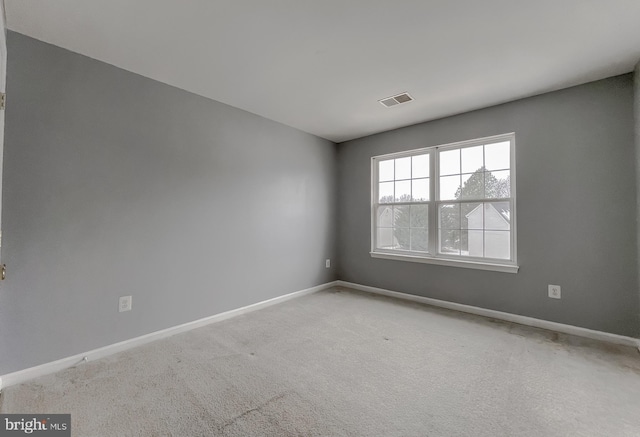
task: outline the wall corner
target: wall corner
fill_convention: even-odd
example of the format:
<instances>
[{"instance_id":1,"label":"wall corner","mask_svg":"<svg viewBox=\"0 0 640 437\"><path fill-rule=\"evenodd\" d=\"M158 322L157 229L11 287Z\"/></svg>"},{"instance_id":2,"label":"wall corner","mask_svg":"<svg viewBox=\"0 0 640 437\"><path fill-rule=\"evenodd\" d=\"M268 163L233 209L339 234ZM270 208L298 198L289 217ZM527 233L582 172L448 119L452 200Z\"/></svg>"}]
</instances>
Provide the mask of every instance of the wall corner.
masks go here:
<instances>
[{"instance_id":1,"label":"wall corner","mask_svg":"<svg viewBox=\"0 0 640 437\"><path fill-rule=\"evenodd\" d=\"M633 89L634 132L636 180L636 229L637 235L638 289L638 318L640 322L640 60L637 61L633 73L633 80L634 84ZM635 334L640 338L640 331Z\"/></svg>"}]
</instances>

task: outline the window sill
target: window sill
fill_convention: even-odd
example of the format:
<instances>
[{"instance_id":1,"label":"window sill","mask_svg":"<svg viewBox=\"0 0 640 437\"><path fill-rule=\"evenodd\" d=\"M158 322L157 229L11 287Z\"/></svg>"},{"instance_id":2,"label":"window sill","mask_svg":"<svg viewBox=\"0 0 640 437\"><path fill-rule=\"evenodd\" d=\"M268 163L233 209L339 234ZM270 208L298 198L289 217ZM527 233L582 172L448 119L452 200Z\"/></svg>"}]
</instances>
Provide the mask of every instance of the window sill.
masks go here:
<instances>
[{"instance_id":1,"label":"window sill","mask_svg":"<svg viewBox=\"0 0 640 437\"><path fill-rule=\"evenodd\" d=\"M510 264L503 264L461 260L455 260L442 258L426 257L396 254L380 252L370 252L371 257L376 258L423 263L454 267L475 269L511 273L517 273L519 269L519 266Z\"/></svg>"}]
</instances>

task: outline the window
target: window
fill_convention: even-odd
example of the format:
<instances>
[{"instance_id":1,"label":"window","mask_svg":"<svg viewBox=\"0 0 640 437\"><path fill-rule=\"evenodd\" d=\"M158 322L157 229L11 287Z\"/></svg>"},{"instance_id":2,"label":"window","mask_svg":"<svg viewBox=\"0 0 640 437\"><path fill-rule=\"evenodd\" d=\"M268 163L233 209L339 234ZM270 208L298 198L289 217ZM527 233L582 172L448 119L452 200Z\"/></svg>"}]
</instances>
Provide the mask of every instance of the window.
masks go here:
<instances>
[{"instance_id":1,"label":"window","mask_svg":"<svg viewBox=\"0 0 640 437\"><path fill-rule=\"evenodd\" d=\"M515 134L506 134L492 137L380 156L372 157L372 256L377 257L517 273L515 222Z\"/></svg>"}]
</instances>

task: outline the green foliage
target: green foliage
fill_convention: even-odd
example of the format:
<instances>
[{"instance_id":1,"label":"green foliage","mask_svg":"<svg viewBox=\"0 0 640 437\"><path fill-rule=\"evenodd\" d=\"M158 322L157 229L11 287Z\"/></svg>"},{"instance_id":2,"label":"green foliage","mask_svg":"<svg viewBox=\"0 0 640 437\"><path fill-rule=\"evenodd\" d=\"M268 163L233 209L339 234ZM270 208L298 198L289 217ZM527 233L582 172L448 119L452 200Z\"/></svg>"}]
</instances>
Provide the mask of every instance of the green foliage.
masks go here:
<instances>
[{"instance_id":1,"label":"green foliage","mask_svg":"<svg viewBox=\"0 0 640 437\"><path fill-rule=\"evenodd\" d=\"M502 180L497 178L483 166L474 172L464 184L462 187L459 187L455 194L455 199L472 199L493 198L505 198L510 196L510 178Z\"/></svg>"},{"instance_id":2,"label":"green foliage","mask_svg":"<svg viewBox=\"0 0 640 437\"><path fill-rule=\"evenodd\" d=\"M427 251L428 233L428 205L393 205L394 212L393 217L394 236L397 244L396 249L419 251ZM399 202L410 202L412 197L405 195L396 201ZM380 203L389 203L393 202L393 198L389 197L382 198Z\"/></svg>"}]
</instances>

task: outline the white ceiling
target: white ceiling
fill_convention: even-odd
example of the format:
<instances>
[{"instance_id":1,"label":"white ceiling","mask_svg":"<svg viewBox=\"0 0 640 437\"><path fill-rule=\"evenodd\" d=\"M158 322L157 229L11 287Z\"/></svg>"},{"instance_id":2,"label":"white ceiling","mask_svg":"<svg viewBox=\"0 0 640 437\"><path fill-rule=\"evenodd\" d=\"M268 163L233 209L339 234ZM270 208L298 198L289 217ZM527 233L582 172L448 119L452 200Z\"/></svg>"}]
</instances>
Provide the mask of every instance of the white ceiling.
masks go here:
<instances>
[{"instance_id":1,"label":"white ceiling","mask_svg":"<svg viewBox=\"0 0 640 437\"><path fill-rule=\"evenodd\" d=\"M629 0L315 0L6 0L8 27L13 30L157 80L205 96L325 138L338 142L631 71L640 57L640 0ZM376 100L406 91L417 100L388 109Z\"/></svg>"}]
</instances>

